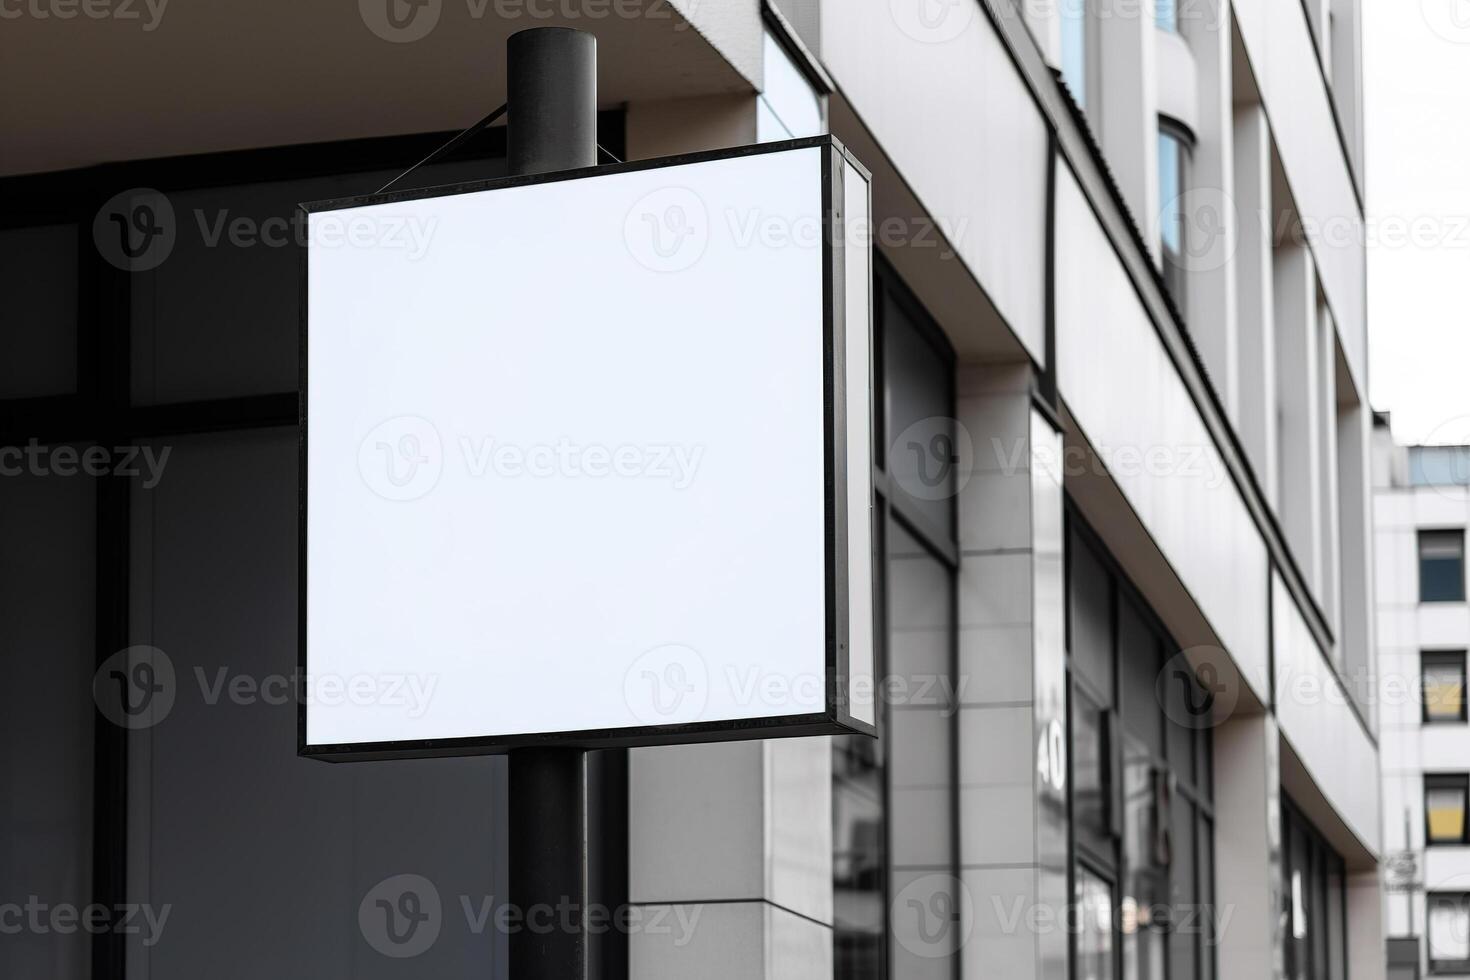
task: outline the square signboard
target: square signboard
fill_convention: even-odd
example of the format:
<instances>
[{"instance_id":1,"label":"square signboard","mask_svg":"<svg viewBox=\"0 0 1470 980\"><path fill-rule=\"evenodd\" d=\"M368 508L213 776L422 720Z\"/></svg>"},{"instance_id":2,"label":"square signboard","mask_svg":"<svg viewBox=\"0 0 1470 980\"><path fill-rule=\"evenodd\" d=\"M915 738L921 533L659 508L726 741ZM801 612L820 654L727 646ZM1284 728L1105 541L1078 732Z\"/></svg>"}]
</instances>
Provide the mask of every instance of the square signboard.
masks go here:
<instances>
[{"instance_id":1,"label":"square signboard","mask_svg":"<svg viewBox=\"0 0 1470 980\"><path fill-rule=\"evenodd\" d=\"M705 154L304 205L301 440L300 753L330 760L469 754L548 744L596 747L875 731L869 174L827 136Z\"/></svg>"}]
</instances>

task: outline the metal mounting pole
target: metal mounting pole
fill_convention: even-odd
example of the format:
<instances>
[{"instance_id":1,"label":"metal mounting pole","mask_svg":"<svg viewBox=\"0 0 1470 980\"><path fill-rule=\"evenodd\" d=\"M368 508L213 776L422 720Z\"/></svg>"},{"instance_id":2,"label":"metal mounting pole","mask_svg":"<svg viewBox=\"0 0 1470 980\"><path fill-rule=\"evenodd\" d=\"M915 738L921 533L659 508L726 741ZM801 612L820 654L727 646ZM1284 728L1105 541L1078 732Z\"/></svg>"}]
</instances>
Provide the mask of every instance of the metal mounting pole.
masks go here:
<instances>
[{"instance_id":1,"label":"metal mounting pole","mask_svg":"<svg viewBox=\"0 0 1470 980\"><path fill-rule=\"evenodd\" d=\"M592 34L567 28L539 28L518 32L508 39L508 167L512 176L596 166L596 38Z\"/></svg>"},{"instance_id":2,"label":"metal mounting pole","mask_svg":"<svg viewBox=\"0 0 1470 980\"><path fill-rule=\"evenodd\" d=\"M626 765L624 752L547 747L518 749L509 754L509 901L520 912L520 925L509 937L510 975L519 980L619 980L626 975L626 936L615 927L626 895ZM522 175L596 166L596 38L589 33L565 28L536 28L511 35L507 50L508 112L507 151L509 174ZM589 910L595 910L597 930L589 930Z\"/></svg>"}]
</instances>

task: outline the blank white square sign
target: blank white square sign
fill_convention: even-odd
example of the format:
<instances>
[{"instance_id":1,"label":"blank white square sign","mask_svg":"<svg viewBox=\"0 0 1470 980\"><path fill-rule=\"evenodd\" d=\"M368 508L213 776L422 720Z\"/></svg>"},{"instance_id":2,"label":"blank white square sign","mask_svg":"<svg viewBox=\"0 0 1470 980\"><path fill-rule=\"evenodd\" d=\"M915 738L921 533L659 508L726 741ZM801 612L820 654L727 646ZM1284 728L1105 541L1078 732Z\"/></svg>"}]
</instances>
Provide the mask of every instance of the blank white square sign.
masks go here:
<instances>
[{"instance_id":1,"label":"blank white square sign","mask_svg":"<svg viewBox=\"0 0 1470 980\"><path fill-rule=\"evenodd\" d=\"M870 322L867 176L827 137L680 162L428 192L383 203L335 202L307 206L302 604L303 752L330 758L492 751L552 736L586 746L872 729Z\"/></svg>"}]
</instances>

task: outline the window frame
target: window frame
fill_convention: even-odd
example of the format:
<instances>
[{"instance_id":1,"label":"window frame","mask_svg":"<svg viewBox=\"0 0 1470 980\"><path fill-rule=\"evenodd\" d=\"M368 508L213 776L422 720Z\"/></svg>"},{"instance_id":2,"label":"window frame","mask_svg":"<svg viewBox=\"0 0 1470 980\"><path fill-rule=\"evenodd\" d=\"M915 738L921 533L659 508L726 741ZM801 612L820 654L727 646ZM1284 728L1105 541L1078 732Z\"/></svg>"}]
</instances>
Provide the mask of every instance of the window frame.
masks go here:
<instances>
[{"instance_id":1,"label":"window frame","mask_svg":"<svg viewBox=\"0 0 1470 980\"><path fill-rule=\"evenodd\" d=\"M1069 96L1082 111L1094 131L1100 131L1101 119L1100 91L1101 87L1100 50L1094 0L1058 0L1059 34L1059 64L1056 75ZM1080 78L1081 91L1068 81L1066 35L1068 22L1081 25L1082 34L1080 47L1082 59ZM1075 15L1068 12L1067 6L1076 3Z\"/></svg>"},{"instance_id":2,"label":"window frame","mask_svg":"<svg viewBox=\"0 0 1470 980\"><path fill-rule=\"evenodd\" d=\"M1431 650L1420 650L1421 723L1425 725L1442 725L1465 724L1470 721L1470 715L1467 711L1467 675L1470 674L1470 664L1467 660L1467 650ZM1460 674L1460 695L1459 710L1456 718L1440 717L1432 717L1430 713L1430 700L1428 694L1427 669L1432 665L1446 665L1458 666Z\"/></svg>"},{"instance_id":3,"label":"window frame","mask_svg":"<svg viewBox=\"0 0 1470 980\"><path fill-rule=\"evenodd\" d=\"M1439 905L1452 904L1461 910L1467 918L1467 926L1470 926L1470 893L1462 892L1435 892L1431 891L1426 893L1425 938L1425 951L1428 973L1432 975L1461 975L1470 973L1470 958L1455 960L1439 960L1434 957L1434 951L1432 926L1434 909Z\"/></svg>"},{"instance_id":4,"label":"window frame","mask_svg":"<svg viewBox=\"0 0 1470 980\"><path fill-rule=\"evenodd\" d=\"M101 163L76 169L0 177L0 230L66 223L76 227L76 366L74 390L36 397L0 398L0 445L92 443L117 446L140 445L150 439L206 436L294 427L299 420L299 384L280 390L257 389L244 394L212 393L195 400L146 403L135 397L133 356L139 322L131 297L149 288L149 273L132 273L111 266L98 252L90 232L95 218L114 195L130 188L149 187L168 195L337 177L370 179L382 172L399 172L456 133L449 131L424 132ZM98 715L88 736L93 746L90 903L112 907L126 900L139 873L129 865L128 844L132 832L125 793L129 775L129 733ZM99 659L131 644L129 604L135 570L128 565L132 546L130 505L137 493L126 479L97 481L94 631ZM402 186L423 186L445 165L497 164L505 158L505 126L483 129ZM93 937L92 962L99 975L123 975L127 950L124 936L112 930ZM597 140L619 158L626 155L625 111L615 108L597 114ZM613 805L605 814L607 840L626 839L626 823Z\"/></svg>"},{"instance_id":5,"label":"window frame","mask_svg":"<svg viewBox=\"0 0 1470 980\"><path fill-rule=\"evenodd\" d=\"M1165 115L1159 115L1157 123L1157 155L1159 199L1156 203L1159 216L1159 239L1160 257L1159 268L1166 286L1166 292L1180 311L1186 310L1188 297L1186 258L1189 246L1187 225L1182 207L1177 206L1188 193L1196 140L1193 132L1184 123ZM1176 194L1168 200L1163 199L1164 190L1162 172L1165 140L1173 142L1177 148L1178 173ZM1169 249L1164 223L1172 210L1179 240L1178 251Z\"/></svg>"},{"instance_id":6,"label":"window frame","mask_svg":"<svg viewBox=\"0 0 1470 980\"><path fill-rule=\"evenodd\" d=\"M1422 778L1422 798L1424 814L1425 849L1470 846L1470 773L1425 772ZM1461 831L1459 840L1437 839L1432 835L1429 801L1429 793L1434 790L1445 791L1459 791L1461 798Z\"/></svg>"},{"instance_id":7,"label":"window frame","mask_svg":"<svg viewBox=\"0 0 1470 980\"><path fill-rule=\"evenodd\" d=\"M1113 928L1120 918L1120 884L1117 869L1105 870L1105 865L1089 857L1078 854L1071 863L1069 871L1070 893L1073 906L1080 915L1079 891L1082 872L1107 887L1109 903L1109 980L1119 980L1122 976L1123 952L1120 940L1121 932ZM1079 945L1083 934L1082 928L1074 928L1069 945L1070 964L1074 973L1078 970L1080 959Z\"/></svg>"},{"instance_id":8,"label":"window frame","mask_svg":"<svg viewBox=\"0 0 1470 980\"><path fill-rule=\"evenodd\" d=\"M1283 791L1281 795L1281 860L1284 909L1285 963L1288 977L1304 977L1308 980L1346 980L1349 968L1347 956L1348 916L1346 863L1313 823ZM1302 884L1306 900L1306 932L1303 937L1307 961L1305 973L1296 962L1295 920L1296 912L1292 883L1293 831L1301 838L1306 854L1307 881ZM1326 886L1332 879L1335 870L1339 891L1337 933L1341 940L1336 959L1342 966L1341 976L1331 976L1332 952L1324 945L1332 936L1332 926L1325 918L1332 905L1326 898ZM1319 966L1316 961L1319 943L1327 962ZM1314 932L1319 925L1327 928L1327 934L1319 939ZM1316 910L1319 901L1324 907L1320 915Z\"/></svg>"},{"instance_id":9,"label":"window frame","mask_svg":"<svg viewBox=\"0 0 1470 980\"><path fill-rule=\"evenodd\" d=\"M1186 860L1191 863L1194 905L1213 911L1215 900L1215 806L1213 790L1203 782L1214 777L1213 747L1209 730L1196 730L1189 761L1171 759L1170 720L1160 704L1161 744L1157 752L1128 727L1122 706L1125 672L1120 660L1122 605L1130 602L1141 624L1154 638L1157 674L1167 662L1169 650L1181 649L1141 591L1123 569L1101 536L1089 525L1069 496L1066 504L1065 557L1066 663L1068 684L1067 737L1070 757L1074 734L1074 709L1081 696L1098 708L1102 692L1073 661L1072 570L1076 546L1087 548L1106 574L1109 597L1108 625L1113 687L1101 712L1107 752L1105 761L1110 828L1105 841L1094 833L1080 834L1076 821L1075 779L1068 779L1068 891L1075 899L1079 867L1113 882L1114 927L1119 925L1129 860L1124 795L1129 744L1147 758L1155 801L1151 817L1172 846L1175 803L1188 807L1193 821L1195 846L1188 855L1173 854L1168 865L1160 869L1166 889L1164 901L1172 905L1176 862ZM1207 928L1193 945L1195 977L1219 977L1218 938ZM1114 932L1114 978L1122 977L1126 938L1120 930ZM1169 941L1174 923L1170 923L1162 950L1170 969L1173 953ZM1075 929L1069 945L1074 966L1078 955ZM1156 804L1161 793L1166 801L1162 809Z\"/></svg>"},{"instance_id":10,"label":"window frame","mask_svg":"<svg viewBox=\"0 0 1470 980\"><path fill-rule=\"evenodd\" d=\"M891 527L903 531L922 547L928 557L944 567L949 577L948 663L952 678L958 674L959 640L958 610L959 566L957 494L950 498L952 532L948 534L911 503L888 469L888 441L892 435L890 375L886 362L889 302L924 343L933 347L947 374L948 412L955 417L957 393L955 373L958 357L941 328L887 260L875 253L872 271L874 424L873 470L876 567L875 584L875 666L880 678L888 676L891 668L889 627ZM877 728L880 734L876 761L881 818L879 870L883 920L875 952L877 977L894 978L894 940L890 915L894 896L892 776L893 768L892 707L886 699L879 699ZM951 796L950 811L952 877L959 878L959 712L951 713L949 738L955 748L950 761ZM834 977L842 965L838 959L843 942L855 934L850 930L839 930L834 923L832 942ZM952 956L954 977L959 975L961 959L957 950ZM834 752L841 751L837 743L847 735L833 738Z\"/></svg>"},{"instance_id":11,"label":"window frame","mask_svg":"<svg viewBox=\"0 0 1470 980\"><path fill-rule=\"evenodd\" d=\"M1416 536L1416 574L1418 578L1418 601L1420 605L1462 603L1466 601L1465 580L1465 551L1466 539L1464 527L1428 527L1418 529ZM1451 536L1457 536L1459 547L1459 570L1457 595L1449 598L1426 598L1424 568L1425 559L1424 550L1426 541L1437 536L1446 540Z\"/></svg>"}]
</instances>

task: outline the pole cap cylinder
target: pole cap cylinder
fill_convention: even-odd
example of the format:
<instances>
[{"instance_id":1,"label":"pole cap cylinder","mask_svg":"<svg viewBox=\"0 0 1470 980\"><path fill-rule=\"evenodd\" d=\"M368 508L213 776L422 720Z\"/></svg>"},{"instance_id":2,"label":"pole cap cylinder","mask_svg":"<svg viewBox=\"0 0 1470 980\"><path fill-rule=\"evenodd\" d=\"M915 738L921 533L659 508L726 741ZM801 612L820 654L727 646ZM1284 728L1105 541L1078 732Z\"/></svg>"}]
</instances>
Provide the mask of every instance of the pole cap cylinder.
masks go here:
<instances>
[{"instance_id":1,"label":"pole cap cylinder","mask_svg":"<svg viewBox=\"0 0 1470 980\"><path fill-rule=\"evenodd\" d=\"M596 37L590 33L568 28L544 27L516 32L507 41L508 167L512 176L596 166L597 74Z\"/></svg>"}]
</instances>

